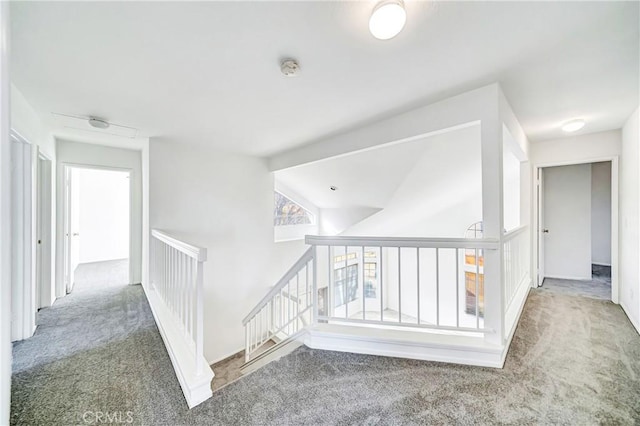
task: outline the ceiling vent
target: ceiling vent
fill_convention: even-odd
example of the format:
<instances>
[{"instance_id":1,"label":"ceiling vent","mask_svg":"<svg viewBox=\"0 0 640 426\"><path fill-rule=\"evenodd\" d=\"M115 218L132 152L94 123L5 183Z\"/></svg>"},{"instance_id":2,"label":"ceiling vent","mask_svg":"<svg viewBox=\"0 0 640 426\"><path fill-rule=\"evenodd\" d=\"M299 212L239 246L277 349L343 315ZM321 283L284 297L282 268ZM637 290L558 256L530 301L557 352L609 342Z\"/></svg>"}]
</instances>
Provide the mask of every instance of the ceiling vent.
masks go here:
<instances>
[{"instance_id":1,"label":"ceiling vent","mask_svg":"<svg viewBox=\"0 0 640 426\"><path fill-rule=\"evenodd\" d=\"M58 113L52 113L56 123L60 127L68 129L73 129L129 138L135 138L138 133L138 129L130 127L114 124L98 117L76 116Z\"/></svg>"}]
</instances>

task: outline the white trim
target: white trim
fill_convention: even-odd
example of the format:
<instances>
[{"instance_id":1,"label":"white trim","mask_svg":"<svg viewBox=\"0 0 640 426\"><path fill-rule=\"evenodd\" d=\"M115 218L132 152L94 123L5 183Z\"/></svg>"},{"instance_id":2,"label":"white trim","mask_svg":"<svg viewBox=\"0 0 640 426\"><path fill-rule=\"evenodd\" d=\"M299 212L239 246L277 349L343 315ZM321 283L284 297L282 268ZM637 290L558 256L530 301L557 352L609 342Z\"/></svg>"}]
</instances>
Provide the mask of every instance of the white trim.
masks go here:
<instances>
[{"instance_id":1,"label":"white trim","mask_svg":"<svg viewBox=\"0 0 640 426\"><path fill-rule=\"evenodd\" d=\"M624 301L621 301L620 305L623 309L624 313L638 333L640 334L640 322L636 321L633 317L633 316L627 313L632 311L625 305Z\"/></svg>"},{"instance_id":2,"label":"white trim","mask_svg":"<svg viewBox=\"0 0 640 426\"><path fill-rule=\"evenodd\" d=\"M519 322L527 300L531 290L533 281L529 281L529 285L523 285L522 288L527 288L525 295L522 299L519 306L516 314L515 319L506 339L505 340L505 344L501 358L503 366L506 359L511 343Z\"/></svg>"},{"instance_id":3,"label":"white trim","mask_svg":"<svg viewBox=\"0 0 640 426\"><path fill-rule=\"evenodd\" d=\"M593 262L592 260L591 264L593 265L602 266L606 266L610 267L612 266L611 263L607 263Z\"/></svg>"},{"instance_id":4,"label":"white trim","mask_svg":"<svg viewBox=\"0 0 640 426\"><path fill-rule=\"evenodd\" d=\"M590 281L592 280L592 276L583 277L575 276L554 275L553 276L549 275L545 275L545 279L558 279L563 280L584 281Z\"/></svg>"},{"instance_id":5,"label":"white trim","mask_svg":"<svg viewBox=\"0 0 640 426\"><path fill-rule=\"evenodd\" d=\"M129 257L128 284L138 284L133 282L133 270L134 266L132 260L133 248L133 240L132 235L135 219L133 206L134 204L133 169L124 167L93 165L68 162L62 162L58 164L62 166L63 186L62 202L63 208L63 221L65 224L61 238L68 242L69 246L67 248L67 243L63 244L63 249L62 253L63 259L63 286L67 293L69 288L73 289L73 283L66 283L66 277L64 274L65 269L64 265L70 261L69 257L70 243L71 235L65 235L66 227L70 225L70 220L71 198L67 199L69 187L66 184L67 173L72 169L113 171L128 173L129 179L129 231L128 235L129 245Z\"/></svg>"},{"instance_id":6,"label":"white trim","mask_svg":"<svg viewBox=\"0 0 640 426\"><path fill-rule=\"evenodd\" d=\"M454 238L423 238L401 237L337 236L323 236L307 235L304 242L309 245L332 246L379 247L444 248L458 248L462 249L469 248L474 248L490 250L498 250L499 246L499 240L490 238L478 239Z\"/></svg>"},{"instance_id":7,"label":"white trim","mask_svg":"<svg viewBox=\"0 0 640 426\"><path fill-rule=\"evenodd\" d=\"M166 307L155 291L147 286L142 286L144 290L160 334L164 342L188 406L192 408L203 402L212 396L211 384L214 374L204 356L199 361L202 374L197 373L198 366L193 361L193 348L188 345L183 337L183 333L175 322L175 318Z\"/></svg>"},{"instance_id":8,"label":"white trim","mask_svg":"<svg viewBox=\"0 0 640 426\"><path fill-rule=\"evenodd\" d=\"M172 236L158 229L152 229L151 236L163 242L173 248L195 259L200 262L203 262L207 260L207 249L187 243Z\"/></svg>"},{"instance_id":9,"label":"white trim","mask_svg":"<svg viewBox=\"0 0 640 426\"><path fill-rule=\"evenodd\" d=\"M413 359L498 368L502 368L504 363L503 355L506 347L489 344L481 338L440 335L433 333L423 333L379 330L379 329L327 324L319 324L310 328L304 340L305 345L311 348L336 351Z\"/></svg>"},{"instance_id":10,"label":"white trim","mask_svg":"<svg viewBox=\"0 0 640 426\"><path fill-rule=\"evenodd\" d=\"M212 367L215 364L226 359L234 356L238 354L239 353L244 351L244 346L241 347L226 354L211 361L207 359L207 363ZM215 370L214 373L215 375Z\"/></svg>"},{"instance_id":11,"label":"white trim","mask_svg":"<svg viewBox=\"0 0 640 426\"><path fill-rule=\"evenodd\" d=\"M583 164L590 164L600 162L611 162L611 269L611 301L617 305L619 301L619 215L619 156L596 157L592 158L555 162L539 163L533 165L532 191L537 191L538 178L540 169L559 166ZM539 219L538 202L537 197L534 197L533 202L534 227L533 228L536 233L536 238L532 238L532 253L535 266L537 265L538 255L538 245ZM535 267L532 271L533 283L538 283L538 271ZM587 280L592 280L592 277L585 278L565 277L548 277L552 278ZM544 195L543 188L541 188L541 196Z\"/></svg>"}]
</instances>

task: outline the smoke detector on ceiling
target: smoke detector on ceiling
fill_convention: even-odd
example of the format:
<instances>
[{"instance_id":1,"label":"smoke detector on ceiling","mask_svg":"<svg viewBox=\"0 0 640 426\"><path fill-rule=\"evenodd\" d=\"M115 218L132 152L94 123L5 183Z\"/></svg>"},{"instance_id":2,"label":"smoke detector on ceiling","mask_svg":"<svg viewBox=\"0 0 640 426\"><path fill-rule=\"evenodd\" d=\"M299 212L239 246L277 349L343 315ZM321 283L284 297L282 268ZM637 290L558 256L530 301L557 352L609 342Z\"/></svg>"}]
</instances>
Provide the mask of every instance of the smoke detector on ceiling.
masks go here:
<instances>
[{"instance_id":1,"label":"smoke detector on ceiling","mask_svg":"<svg viewBox=\"0 0 640 426\"><path fill-rule=\"evenodd\" d=\"M300 67L296 60L290 59L286 59L288 60L284 60L281 64L281 71L285 76L290 77L296 77L300 69Z\"/></svg>"}]
</instances>

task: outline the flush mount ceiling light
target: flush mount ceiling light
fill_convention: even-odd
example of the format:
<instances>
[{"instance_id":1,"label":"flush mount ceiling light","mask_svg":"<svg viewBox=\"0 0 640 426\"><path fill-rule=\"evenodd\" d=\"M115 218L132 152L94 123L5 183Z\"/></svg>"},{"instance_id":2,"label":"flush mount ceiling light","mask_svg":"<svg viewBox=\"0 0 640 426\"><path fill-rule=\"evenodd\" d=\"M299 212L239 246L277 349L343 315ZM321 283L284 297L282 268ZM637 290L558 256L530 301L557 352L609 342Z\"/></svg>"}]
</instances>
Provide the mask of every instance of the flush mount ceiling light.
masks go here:
<instances>
[{"instance_id":1,"label":"flush mount ceiling light","mask_svg":"<svg viewBox=\"0 0 640 426\"><path fill-rule=\"evenodd\" d=\"M562 130L566 132L574 132L579 130L585 126L585 120L581 119L576 119L567 122L562 126Z\"/></svg>"},{"instance_id":2,"label":"flush mount ceiling light","mask_svg":"<svg viewBox=\"0 0 640 426\"><path fill-rule=\"evenodd\" d=\"M375 38L383 40L391 39L399 33L403 28L406 22L406 13L403 0L383 0L377 4L373 10L369 23L369 28L371 33Z\"/></svg>"},{"instance_id":3,"label":"flush mount ceiling light","mask_svg":"<svg viewBox=\"0 0 640 426\"><path fill-rule=\"evenodd\" d=\"M95 128L101 129L105 129L109 128L110 124L106 121L98 118L92 117L90 117L88 121L91 126Z\"/></svg>"}]
</instances>

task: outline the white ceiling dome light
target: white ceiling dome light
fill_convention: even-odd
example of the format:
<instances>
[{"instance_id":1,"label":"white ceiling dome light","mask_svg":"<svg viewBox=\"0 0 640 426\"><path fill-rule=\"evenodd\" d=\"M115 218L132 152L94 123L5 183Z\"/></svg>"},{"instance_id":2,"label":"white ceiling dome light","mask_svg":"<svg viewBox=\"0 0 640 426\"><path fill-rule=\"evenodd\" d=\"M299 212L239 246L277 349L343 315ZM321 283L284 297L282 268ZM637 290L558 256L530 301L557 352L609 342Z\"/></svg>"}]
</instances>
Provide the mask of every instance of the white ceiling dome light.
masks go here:
<instances>
[{"instance_id":1,"label":"white ceiling dome light","mask_svg":"<svg viewBox=\"0 0 640 426\"><path fill-rule=\"evenodd\" d=\"M581 119L577 119L569 121L562 125L562 130L569 133L577 131L581 129L585 126L585 120Z\"/></svg>"},{"instance_id":2,"label":"white ceiling dome light","mask_svg":"<svg viewBox=\"0 0 640 426\"><path fill-rule=\"evenodd\" d=\"M101 129L105 129L109 128L110 124L106 121L95 117L90 117L88 121L91 126L95 128Z\"/></svg>"},{"instance_id":3,"label":"white ceiling dome light","mask_svg":"<svg viewBox=\"0 0 640 426\"><path fill-rule=\"evenodd\" d=\"M383 0L377 4L373 10L369 23L369 28L371 33L375 38L383 40L391 39L401 32L406 22L406 12L402 0Z\"/></svg>"}]
</instances>

